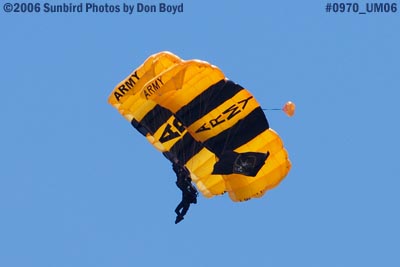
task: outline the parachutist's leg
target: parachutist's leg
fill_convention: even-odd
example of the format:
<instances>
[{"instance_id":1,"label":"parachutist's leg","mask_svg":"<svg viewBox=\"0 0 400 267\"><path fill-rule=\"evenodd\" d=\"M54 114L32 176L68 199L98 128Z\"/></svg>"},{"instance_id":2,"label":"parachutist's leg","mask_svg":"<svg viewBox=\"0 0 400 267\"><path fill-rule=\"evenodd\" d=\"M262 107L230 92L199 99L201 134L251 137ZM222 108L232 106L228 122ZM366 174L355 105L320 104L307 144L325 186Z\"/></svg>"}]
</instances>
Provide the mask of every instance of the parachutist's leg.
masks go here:
<instances>
[{"instance_id":1,"label":"parachutist's leg","mask_svg":"<svg viewBox=\"0 0 400 267\"><path fill-rule=\"evenodd\" d=\"M184 208L184 204L182 200L178 205L175 210L175 212L177 215L175 222L175 224L176 224L183 220L184 212L183 214ZM179 210L183 209L182 210L182 211Z\"/></svg>"},{"instance_id":2,"label":"parachutist's leg","mask_svg":"<svg viewBox=\"0 0 400 267\"><path fill-rule=\"evenodd\" d=\"M184 202L183 206L182 204L182 208L181 215L182 217L185 216L190 206L190 202Z\"/></svg>"},{"instance_id":3,"label":"parachutist's leg","mask_svg":"<svg viewBox=\"0 0 400 267\"><path fill-rule=\"evenodd\" d=\"M185 218L182 216L177 216L175 221L175 225L176 224L183 220Z\"/></svg>"},{"instance_id":4,"label":"parachutist's leg","mask_svg":"<svg viewBox=\"0 0 400 267\"><path fill-rule=\"evenodd\" d=\"M182 216L180 211L183 207L183 201L181 201L178 205L175 210L175 212L178 216Z\"/></svg>"},{"instance_id":5,"label":"parachutist's leg","mask_svg":"<svg viewBox=\"0 0 400 267\"><path fill-rule=\"evenodd\" d=\"M197 204L197 195L194 193L192 193L190 199L190 203Z\"/></svg>"}]
</instances>

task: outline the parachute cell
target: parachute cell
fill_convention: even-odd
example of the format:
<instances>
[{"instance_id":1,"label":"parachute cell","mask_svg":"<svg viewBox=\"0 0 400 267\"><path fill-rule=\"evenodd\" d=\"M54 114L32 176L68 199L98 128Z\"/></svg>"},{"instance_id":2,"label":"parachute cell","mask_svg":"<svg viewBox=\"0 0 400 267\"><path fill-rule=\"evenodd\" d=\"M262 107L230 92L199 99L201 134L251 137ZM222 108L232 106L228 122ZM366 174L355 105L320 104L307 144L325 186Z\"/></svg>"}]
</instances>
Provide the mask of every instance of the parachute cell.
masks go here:
<instances>
[{"instance_id":1,"label":"parachute cell","mask_svg":"<svg viewBox=\"0 0 400 267\"><path fill-rule=\"evenodd\" d=\"M227 192L233 201L242 201L261 196L268 190L276 186L289 172L291 165L281 139L275 131L270 128L267 120L260 106L253 95L248 90L226 78L220 69L206 62L198 60L183 60L168 52L161 52L151 56L138 68L115 88L108 101L142 134L171 161L178 160L187 167L197 187L204 196L209 197Z\"/></svg>"}]
</instances>

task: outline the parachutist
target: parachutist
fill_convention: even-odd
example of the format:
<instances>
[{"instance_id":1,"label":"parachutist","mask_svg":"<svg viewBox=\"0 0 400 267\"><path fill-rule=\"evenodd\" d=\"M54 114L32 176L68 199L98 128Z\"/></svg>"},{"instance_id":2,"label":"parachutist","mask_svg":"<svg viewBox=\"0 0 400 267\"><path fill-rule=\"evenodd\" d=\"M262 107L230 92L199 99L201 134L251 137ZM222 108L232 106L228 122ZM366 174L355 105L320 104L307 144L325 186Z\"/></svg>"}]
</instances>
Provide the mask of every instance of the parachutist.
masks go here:
<instances>
[{"instance_id":1,"label":"parachutist","mask_svg":"<svg viewBox=\"0 0 400 267\"><path fill-rule=\"evenodd\" d=\"M191 204L197 204L197 197L198 193L195 187L192 185L191 180L190 173L184 166L179 164L178 164L176 160L173 164L173 169L176 174L177 178L176 184L178 188L182 191L182 199L174 211L177 215L175 222L176 224L183 220Z\"/></svg>"}]
</instances>

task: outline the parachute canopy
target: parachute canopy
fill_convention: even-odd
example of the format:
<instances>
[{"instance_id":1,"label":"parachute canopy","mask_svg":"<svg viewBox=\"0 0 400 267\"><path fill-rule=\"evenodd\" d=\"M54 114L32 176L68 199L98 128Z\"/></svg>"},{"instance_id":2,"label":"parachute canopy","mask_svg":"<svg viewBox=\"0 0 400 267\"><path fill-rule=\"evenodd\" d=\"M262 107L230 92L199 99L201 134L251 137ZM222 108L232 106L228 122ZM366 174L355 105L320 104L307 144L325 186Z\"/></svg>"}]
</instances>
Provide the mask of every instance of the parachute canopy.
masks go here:
<instances>
[{"instance_id":1,"label":"parachute canopy","mask_svg":"<svg viewBox=\"0 0 400 267\"><path fill-rule=\"evenodd\" d=\"M108 100L154 147L165 155L171 162L178 161L187 167L196 186L205 197L210 197L227 192L233 201L243 201L255 197L261 197L267 190L276 186L289 172L291 165L281 139L275 131L270 128L267 120L259 104L250 92L227 78L220 69L204 61L196 60L183 60L169 52L160 52L149 57L146 61L115 87Z\"/></svg>"}]
</instances>

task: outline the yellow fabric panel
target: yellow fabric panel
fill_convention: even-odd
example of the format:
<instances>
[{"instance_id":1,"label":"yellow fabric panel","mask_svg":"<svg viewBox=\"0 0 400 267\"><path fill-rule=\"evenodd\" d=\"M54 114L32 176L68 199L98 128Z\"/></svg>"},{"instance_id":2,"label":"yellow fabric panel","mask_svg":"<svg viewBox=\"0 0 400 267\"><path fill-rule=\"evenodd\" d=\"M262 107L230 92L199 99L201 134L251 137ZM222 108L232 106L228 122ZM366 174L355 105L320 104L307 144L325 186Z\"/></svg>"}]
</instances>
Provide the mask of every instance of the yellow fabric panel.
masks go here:
<instances>
[{"instance_id":1,"label":"yellow fabric panel","mask_svg":"<svg viewBox=\"0 0 400 267\"><path fill-rule=\"evenodd\" d=\"M204 147L200 152L195 155L192 159L188 161L186 165L188 169L193 173L192 178L196 185L203 195L207 197L211 197L214 195L219 195L223 194L226 190L224 181L222 175L212 175L213 166L216 162L216 158L214 154Z\"/></svg>"},{"instance_id":2,"label":"yellow fabric panel","mask_svg":"<svg viewBox=\"0 0 400 267\"><path fill-rule=\"evenodd\" d=\"M193 99L205 90L212 85L225 78L224 74L219 69L212 65L201 61L194 61L186 61L175 65L148 82L143 88L141 95L144 99L150 99L165 107L175 113L183 106L189 103ZM158 82L158 85L160 85L162 80L162 86L158 88L154 85Z\"/></svg>"},{"instance_id":3,"label":"yellow fabric panel","mask_svg":"<svg viewBox=\"0 0 400 267\"><path fill-rule=\"evenodd\" d=\"M134 92L135 94L140 92L147 82L155 77L169 68L182 61L180 58L170 53L166 52L162 52L160 53L155 55L155 56L152 62L149 59L145 64L146 72L142 75L140 79L136 84L136 86Z\"/></svg>"},{"instance_id":4,"label":"yellow fabric panel","mask_svg":"<svg viewBox=\"0 0 400 267\"><path fill-rule=\"evenodd\" d=\"M131 114L137 121L141 121L146 114L153 109L156 105L156 103L152 101L147 101L141 98L136 94L137 95L128 96L119 108L120 113L123 115L127 114Z\"/></svg>"},{"instance_id":5,"label":"yellow fabric panel","mask_svg":"<svg viewBox=\"0 0 400 267\"><path fill-rule=\"evenodd\" d=\"M287 152L284 148L281 139L274 130L268 129L246 144L234 151L239 152L253 151L258 152L271 152L265 163L258 173L256 177L250 177L237 174L224 175L224 178L229 196L234 201L243 201L255 197L259 197L264 195L265 191L273 188L281 182L288 173L291 167Z\"/></svg>"},{"instance_id":6,"label":"yellow fabric panel","mask_svg":"<svg viewBox=\"0 0 400 267\"><path fill-rule=\"evenodd\" d=\"M177 63L181 62L180 58L168 52L161 52L151 56L141 65L136 69L127 77L116 86L110 95L108 100L109 104L113 105L128 121L132 121L134 119L138 121L142 120L144 116L156 106L155 102L144 99L138 94L143 86L145 84L156 75L164 71ZM168 150L153 136L147 134L146 138L156 149L163 152Z\"/></svg>"},{"instance_id":7,"label":"yellow fabric panel","mask_svg":"<svg viewBox=\"0 0 400 267\"><path fill-rule=\"evenodd\" d=\"M157 75L171 66L181 61L181 59L171 53L167 52L161 52L151 56L140 66L136 69L127 77L116 86L110 95L108 101L109 103L118 109L120 104L130 95L136 94L138 90L142 89L142 84L145 83L155 75Z\"/></svg>"}]
</instances>

